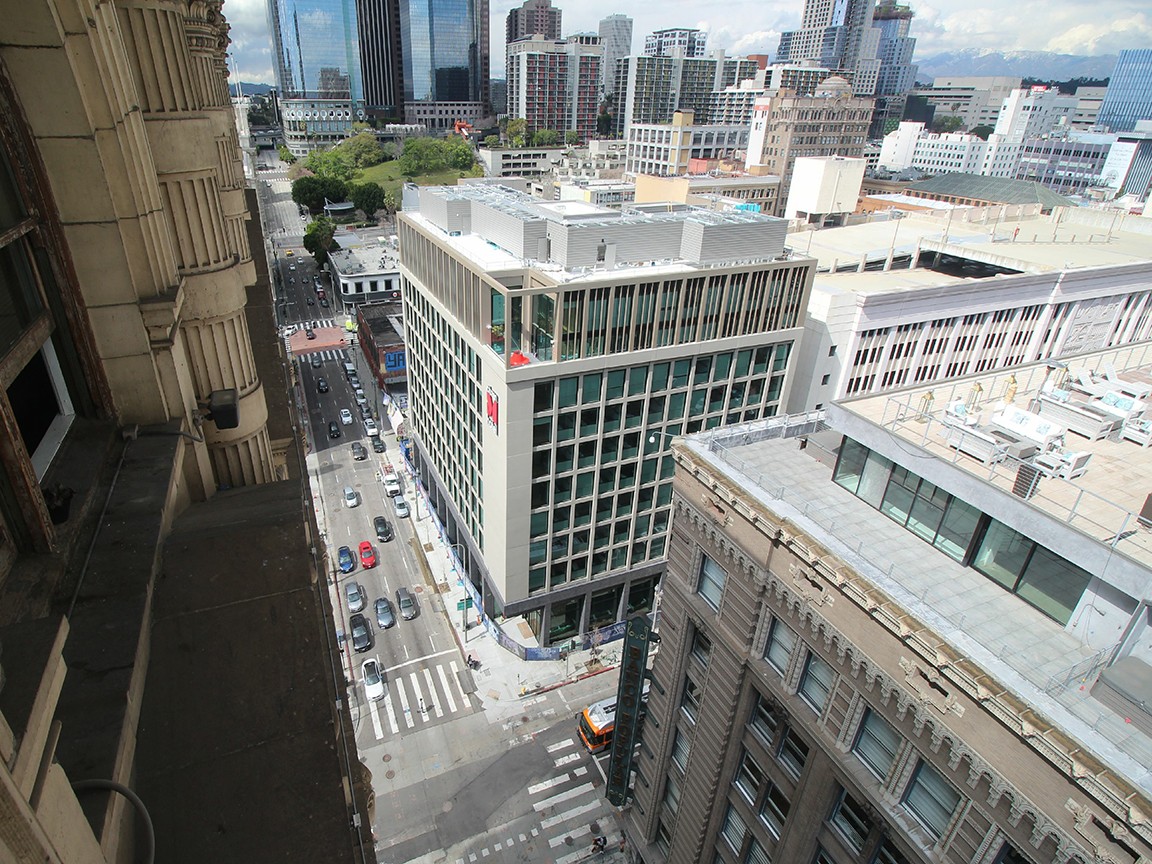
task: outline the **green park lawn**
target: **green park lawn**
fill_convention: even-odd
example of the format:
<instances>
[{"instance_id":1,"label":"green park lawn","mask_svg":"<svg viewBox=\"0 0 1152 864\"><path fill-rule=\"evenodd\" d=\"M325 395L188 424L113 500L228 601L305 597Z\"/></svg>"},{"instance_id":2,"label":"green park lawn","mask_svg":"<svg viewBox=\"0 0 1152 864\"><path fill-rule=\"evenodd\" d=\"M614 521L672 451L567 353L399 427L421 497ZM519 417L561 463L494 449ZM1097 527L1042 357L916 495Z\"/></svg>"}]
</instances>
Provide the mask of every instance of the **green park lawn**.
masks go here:
<instances>
[{"instance_id":1,"label":"green park lawn","mask_svg":"<svg viewBox=\"0 0 1152 864\"><path fill-rule=\"evenodd\" d=\"M474 175L455 169L448 169L414 177L408 177L401 174L398 160L392 160L362 170L353 179L354 183L376 182L388 193L393 193L399 201L403 184L407 182L414 182L420 185L454 185L460 177ZM483 176L478 173L473 176Z\"/></svg>"}]
</instances>

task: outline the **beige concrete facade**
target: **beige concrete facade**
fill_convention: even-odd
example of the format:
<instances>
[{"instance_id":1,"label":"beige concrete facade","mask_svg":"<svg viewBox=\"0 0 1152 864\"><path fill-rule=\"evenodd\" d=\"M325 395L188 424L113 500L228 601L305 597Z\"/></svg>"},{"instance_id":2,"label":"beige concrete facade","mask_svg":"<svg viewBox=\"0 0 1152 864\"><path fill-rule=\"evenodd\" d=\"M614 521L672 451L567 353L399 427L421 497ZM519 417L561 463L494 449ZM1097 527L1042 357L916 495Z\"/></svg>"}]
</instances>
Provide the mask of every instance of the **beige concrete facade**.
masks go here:
<instances>
[{"instance_id":1,"label":"beige concrete facade","mask_svg":"<svg viewBox=\"0 0 1152 864\"><path fill-rule=\"evenodd\" d=\"M660 862L945 862L1128 862L1149 860L1152 849L1147 792L1094 754L1102 741L1078 741L1066 716L1038 710L1015 690L1011 674L955 649L964 634L943 629L881 584L883 576L843 549L868 545L876 534L861 536L854 520L829 514L830 530L814 531L806 511L819 508L788 471L764 476L764 465L815 461L789 440L762 441L767 422L746 427L743 438L721 431L673 447L677 462L673 527L661 614L661 648L653 669L654 680L638 763L630 827L647 863ZM830 475L832 453L815 457L816 475ZM930 550L911 566L933 569ZM1021 609L1019 628L1035 626Z\"/></svg>"}]
</instances>

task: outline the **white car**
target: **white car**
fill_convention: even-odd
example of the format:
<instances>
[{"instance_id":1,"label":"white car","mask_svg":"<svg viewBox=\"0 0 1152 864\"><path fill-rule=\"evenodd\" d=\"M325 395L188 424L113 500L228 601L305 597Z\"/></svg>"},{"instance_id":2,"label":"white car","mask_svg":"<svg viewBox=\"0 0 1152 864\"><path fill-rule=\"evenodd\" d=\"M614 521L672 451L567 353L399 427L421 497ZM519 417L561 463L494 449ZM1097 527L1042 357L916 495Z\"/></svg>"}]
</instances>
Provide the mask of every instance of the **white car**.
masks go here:
<instances>
[{"instance_id":1,"label":"white car","mask_svg":"<svg viewBox=\"0 0 1152 864\"><path fill-rule=\"evenodd\" d=\"M362 679L365 689L365 694L368 700L375 701L382 699L385 694L383 677L378 662L374 659L368 659L363 662L361 667Z\"/></svg>"},{"instance_id":2,"label":"white car","mask_svg":"<svg viewBox=\"0 0 1152 864\"><path fill-rule=\"evenodd\" d=\"M410 514L410 509L404 498L400 496L396 496L392 498L392 500L397 518L408 518Z\"/></svg>"},{"instance_id":3,"label":"white car","mask_svg":"<svg viewBox=\"0 0 1152 864\"><path fill-rule=\"evenodd\" d=\"M379 435L379 430L377 425L374 420L370 418L366 418L364 421L364 426L366 434L370 436L375 436Z\"/></svg>"},{"instance_id":4,"label":"white car","mask_svg":"<svg viewBox=\"0 0 1152 864\"><path fill-rule=\"evenodd\" d=\"M351 425L353 421L352 415L349 409L341 409L339 414L340 420L342 425Z\"/></svg>"},{"instance_id":5,"label":"white car","mask_svg":"<svg viewBox=\"0 0 1152 864\"><path fill-rule=\"evenodd\" d=\"M360 494L352 487L346 485L343 489L343 495L345 506L349 508L354 508L360 505L361 501Z\"/></svg>"}]
</instances>

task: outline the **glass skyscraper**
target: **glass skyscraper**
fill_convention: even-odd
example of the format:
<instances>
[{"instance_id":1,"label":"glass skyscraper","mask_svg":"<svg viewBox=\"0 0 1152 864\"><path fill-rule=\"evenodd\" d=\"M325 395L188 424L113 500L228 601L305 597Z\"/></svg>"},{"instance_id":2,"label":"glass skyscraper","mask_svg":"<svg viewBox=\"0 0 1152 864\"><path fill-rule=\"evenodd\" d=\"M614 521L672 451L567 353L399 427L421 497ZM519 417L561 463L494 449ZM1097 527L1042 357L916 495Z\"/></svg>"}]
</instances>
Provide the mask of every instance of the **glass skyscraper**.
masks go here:
<instances>
[{"instance_id":1,"label":"glass skyscraper","mask_svg":"<svg viewBox=\"0 0 1152 864\"><path fill-rule=\"evenodd\" d=\"M419 122L434 128L450 128L455 119L475 121L487 111L489 64L488 26L489 0L400 0L400 23L403 63L405 114L407 122Z\"/></svg>"},{"instance_id":2,"label":"glass skyscraper","mask_svg":"<svg viewBox=\"0 0 1152 864\"><path fill-rule=\"evenodd\" d=\"M1133 49L1120 51L1108 85L1107 91L1099 112L1097 123L1115 132L1132 132L1138 120L1152 119L1152 49Z\"/></svg>"},{"instance_id":3,"label":"glass skyscraper","mask_svg":"<svg viewBox=\"0 0 1152 864\"><path fill-rule=\"evenodd\" d=\"M296 155L304 155L308 150L343 140L354 121L364 118L364 98L356 0L268 0L268 17L275 55L275 72L280 93L284 133L287 146Z\"/></svg>"}]
</instances>

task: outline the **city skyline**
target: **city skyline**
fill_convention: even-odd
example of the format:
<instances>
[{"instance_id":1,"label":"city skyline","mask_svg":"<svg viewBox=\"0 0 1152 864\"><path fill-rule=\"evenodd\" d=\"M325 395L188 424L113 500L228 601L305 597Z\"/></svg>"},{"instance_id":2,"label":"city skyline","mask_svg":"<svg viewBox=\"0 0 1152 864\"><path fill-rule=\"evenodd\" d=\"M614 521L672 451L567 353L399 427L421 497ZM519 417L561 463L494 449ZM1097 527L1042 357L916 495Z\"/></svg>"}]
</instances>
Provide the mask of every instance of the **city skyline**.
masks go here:
<instances>
[{"instance_id":1,"label":"city skyline","mask_svg":"<svg viewBox=\"0 0 1152 864\"><path fill-rule=\"evenodd\" d=\"M955 0L939 0L933 3L911 2L916 16L912 34L917 38L917 59L967 48L1006 51L1045 51L1086 55L1114 54L1120 50L1152 46L1152 16L1133 0L1108 0L1096 5L1091 20L1084 20L1083 5L1064 0L1050 3L1043 19L1031 18L1023 7L1008 9L989 0L975 6ZM641 51L645 35L665 26L694 27L707 30L709 50L724 48L729 54L775 53L781 32L799 27L804 0L775 0L766 4L740 0L735 3L681 2L651 6L596 0L579 4L553 3L564 12L564 35L580 32L596 32L599 20L615 12L633 17L633 51ZM271 44L266 16L266 0L226 0L224 11L230 21L234 75L244 82L273 83ZM508 11L519 4L513 0L496 0L490 6L492 75L498 78L504 75L504 24Z\"/></svg>"}]
</instances>

